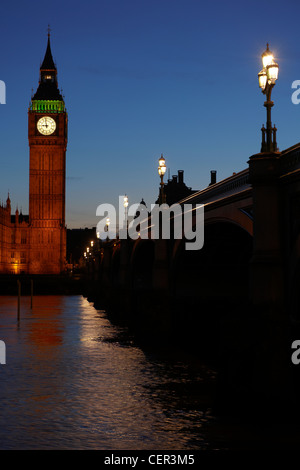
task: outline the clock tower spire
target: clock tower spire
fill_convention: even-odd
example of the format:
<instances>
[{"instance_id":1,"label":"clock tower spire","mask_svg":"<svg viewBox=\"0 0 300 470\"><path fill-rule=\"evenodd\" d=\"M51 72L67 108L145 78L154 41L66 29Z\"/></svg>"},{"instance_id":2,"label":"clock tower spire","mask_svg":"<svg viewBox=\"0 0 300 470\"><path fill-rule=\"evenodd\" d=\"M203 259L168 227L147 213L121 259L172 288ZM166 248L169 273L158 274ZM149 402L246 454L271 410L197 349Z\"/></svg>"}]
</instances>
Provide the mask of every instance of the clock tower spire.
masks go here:
<instances>
[{"instance_id":1,"label":"clock tower spire","mask_svg":"<svg viewBox=\"0 0 300 470\"><path fill-rule=\"evenodd\" d=\"M65 200L66 149L67 145L67 115L64 100L58 88L57 75L57 69L53 59L50 43L50 33L48 29L48 41L45 56L40 68L39 84L35 94L33 95L28 112L28 132L30 155L29 198L29 221L31 229L31 247L29 272L37 274L59 273L64 270L66 253Z\"/></svg>"},{"instance_id":2,"label":"clock tower spire","mask_svg":"<svg viewBox=\"0 0 300 470\"><path fill-rule=\"evenodd\" d=\"M39 84L37 91L33 97L33 101L40 100L52 100L59 101L63 102L63 98L59 91L58 87L57 76L57 69L53 59L50 43L50 34L48 31L48 39L46 51L43 61L40 67L40 71Z\"/></svg>"}]
</instances>

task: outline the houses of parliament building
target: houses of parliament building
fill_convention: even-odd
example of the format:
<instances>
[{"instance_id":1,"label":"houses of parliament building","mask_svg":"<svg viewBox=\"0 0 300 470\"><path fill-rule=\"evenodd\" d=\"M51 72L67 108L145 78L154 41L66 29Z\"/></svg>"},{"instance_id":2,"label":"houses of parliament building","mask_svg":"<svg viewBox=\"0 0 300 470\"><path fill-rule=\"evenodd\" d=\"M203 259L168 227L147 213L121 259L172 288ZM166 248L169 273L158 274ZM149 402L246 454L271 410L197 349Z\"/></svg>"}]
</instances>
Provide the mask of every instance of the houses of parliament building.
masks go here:
<instances>
[{"instance_id":1,"label":"houses of parliament building","mask_svg":"<svg viewBox=\"0 0 300 470\"><path fill-rule=\"evenodd\" d=\"M29 215L24 215L17 210L11 215L11 203L9 194L5 203L0 205L0 273L31 274L58 274L64 270L66 259L65 193L66 168L67 126L67 114L63 98L58 88L57 75L57 69L52 56L50 44L50 35L48 32L48 41L45 56L40 68L39 84L36 92L32 97L28 111L29 167Z\"/></svg>"}]
</instances>

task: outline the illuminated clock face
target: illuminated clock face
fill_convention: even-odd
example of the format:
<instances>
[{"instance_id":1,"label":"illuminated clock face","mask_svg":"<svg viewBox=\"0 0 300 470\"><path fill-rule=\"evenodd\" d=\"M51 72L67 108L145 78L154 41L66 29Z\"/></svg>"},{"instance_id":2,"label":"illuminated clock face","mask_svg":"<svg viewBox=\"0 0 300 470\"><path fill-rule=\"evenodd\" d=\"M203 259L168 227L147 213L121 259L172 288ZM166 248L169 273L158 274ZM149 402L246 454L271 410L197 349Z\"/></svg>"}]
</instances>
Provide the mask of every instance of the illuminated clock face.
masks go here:
<instances>
[{"instance_id":1,"label":"illuminated clock face","mask_svg":"<svg viewBox=\"0 0 300 470\"><path fill-rule=\"evenodd\" d=\"M56 123L54 119L48 116L43 116L45 117L40 118L37 123L37 128L40 133L44 135L50 135L55 131L56 127Z\"/></svg>"}]
</instances>

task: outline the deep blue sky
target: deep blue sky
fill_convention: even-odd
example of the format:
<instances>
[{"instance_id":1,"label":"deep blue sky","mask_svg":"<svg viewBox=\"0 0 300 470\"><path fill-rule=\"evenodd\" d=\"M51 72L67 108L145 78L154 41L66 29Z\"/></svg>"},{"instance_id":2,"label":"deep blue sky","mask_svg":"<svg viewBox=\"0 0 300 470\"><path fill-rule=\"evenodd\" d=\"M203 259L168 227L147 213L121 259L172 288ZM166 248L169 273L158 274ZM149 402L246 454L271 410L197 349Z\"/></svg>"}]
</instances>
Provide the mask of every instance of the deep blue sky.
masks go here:
<instances>
[{"instance_id":1,"label":"deep blue sky","mask_svg":"<svg viewBox=\"0 0 300 470\"><path fill-rule=\"evenodd\" d=\"M145 0L51 1L19 1L1 4L0 54L1 58L0 79L5 81L7 89L7 105L0 105L1 134L0 145L1 164L0 199L5 200L9 189L13 208L17 205L28 214L29 154L27 131L27 112L32 90L38 87L39 67L46 51L48 22L51 28L51 48L57 65L59 86L63 90L69 118L69 139L67 153L67 195L66 218L68 227L94 227L98 221L95 214L97 205L105 202L117 205L119 195L127 193L131 203L138 203L143 197L147 204L154 203L158 193L159 179L157 172L158 157L163 153L171 176L182 168L186 184L194 189L202 189L210 182L210 169L216 169L218 181L245 168L249 157L260 150L261 134L260 129L265 120L264 96L258 86L257 74L261 68L261 55L268 41L279 65L279 78L272 94L275 103L271 118L278 128L278 145L281 150L300 142L300 105L291 104L292 81L300 79L299 2L295 0L266 2L256 1Z\"/></svg>"}]
</instances>

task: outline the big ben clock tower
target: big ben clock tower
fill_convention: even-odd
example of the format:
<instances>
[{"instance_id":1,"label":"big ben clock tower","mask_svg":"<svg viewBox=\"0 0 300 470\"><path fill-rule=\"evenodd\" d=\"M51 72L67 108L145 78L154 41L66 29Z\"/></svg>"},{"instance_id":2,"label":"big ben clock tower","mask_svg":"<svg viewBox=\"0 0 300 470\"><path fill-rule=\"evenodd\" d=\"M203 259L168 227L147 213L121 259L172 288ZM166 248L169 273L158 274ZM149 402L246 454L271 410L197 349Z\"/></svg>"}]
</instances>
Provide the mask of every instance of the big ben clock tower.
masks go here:
<instances>
[{"instance_id":1,"label":"big ben clock tower","mask_svg":"<svg viewBox=\"0 0 300 470\"><path fill-rule=\"evenodd\" d=\"M65 199L66 158L67 136L67 115L64 100L58 88L56 66L53 60L50 45L50 34L48 31L48 43L44 59L40 67L40 75L38 89L32 98L28 112L28 132L30 153L29 196L30 251L28 271L33 274L58 274L64 270L66 254Z\"/></svg>"}]
</instances>

